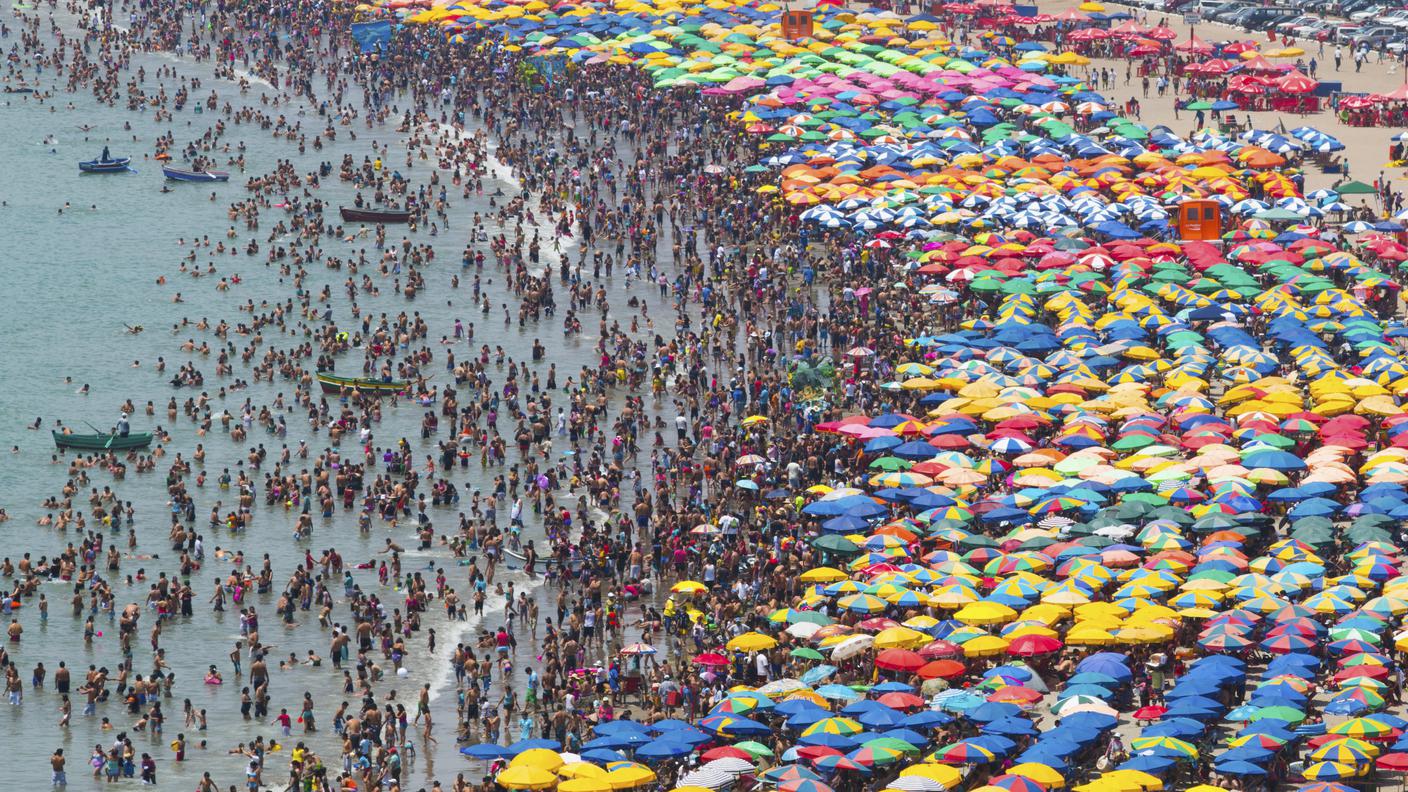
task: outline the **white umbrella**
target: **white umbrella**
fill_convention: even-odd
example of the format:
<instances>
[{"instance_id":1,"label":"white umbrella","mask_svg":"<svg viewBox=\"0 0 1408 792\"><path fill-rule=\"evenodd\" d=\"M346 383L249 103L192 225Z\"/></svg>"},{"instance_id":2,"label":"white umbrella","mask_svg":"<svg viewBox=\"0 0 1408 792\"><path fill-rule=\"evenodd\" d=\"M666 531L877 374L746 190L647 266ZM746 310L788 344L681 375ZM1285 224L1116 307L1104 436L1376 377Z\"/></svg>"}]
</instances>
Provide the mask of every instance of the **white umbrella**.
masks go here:
<instances>
[{"instance_id":1,"label":"white umbrella","mask_svg":"<svg viewBox=\"0 0 1408 792\"><path fill-rule=\"evenodd\" d=\"M677 786L700 786L715 790L727 788L734 783L736 776L718 769L712 769L707 766L686 774L677 781Z\"/></svg>"},{"instance_id":2,"label":"white umbrella","mask_svg":"<svg viewBox=\"0 0 1408 792\"><path fill-rule=\"evenodd\" d=\"M810 638L823 627L821 625L810 622L798 622L787 627L786 632L794 637L806 640Z\"/></svg>"},{"instance_id":3,"label":"white umbrella","mask_svg":"<svg viewBox=\"0 0 1408 792\"><path fill-rule=\"evenodd\" d=\"M858 656L871 648L874 643L874 637L869 635L858 635L849 637L836 645L831 654L831 659L834 661L847 659Z\"/></svg>"},{"instance_id":4,"label":"white umbrella","mask_svg":"<svg viewBox=\"0 0 1408 792\"><path fill-rule=\"evenodd\" d=\"M770 697L781 694L785 694L802 689L806 689L809 687L799 680L792 678L783 678L772 681L758 688L756 692ZM820 625L815 625L819 629Z\"/></svg>"},{"instance_id":5,"label":"white umbrella","mask_svg":"<svg viewBox=\"0 0 1408 792\"><path fill-rule=\"evenodd\" d=\"M897 777L887 785L888 788L902 790L906 792L944 792L948 788L931 778L917 775Z\"/></svg>"},{"instance_id":6,"label":"white umbrella","mask_svg":"<svg viewBox=\"0 0 1408 792\"><path fill-rule=\"evenodd\" d=\"M738 757L729 756L714 760L702 766L701 771L714 771L736 775L753 772L756 768L753 763Z\"/></svg>"}]
</instances>

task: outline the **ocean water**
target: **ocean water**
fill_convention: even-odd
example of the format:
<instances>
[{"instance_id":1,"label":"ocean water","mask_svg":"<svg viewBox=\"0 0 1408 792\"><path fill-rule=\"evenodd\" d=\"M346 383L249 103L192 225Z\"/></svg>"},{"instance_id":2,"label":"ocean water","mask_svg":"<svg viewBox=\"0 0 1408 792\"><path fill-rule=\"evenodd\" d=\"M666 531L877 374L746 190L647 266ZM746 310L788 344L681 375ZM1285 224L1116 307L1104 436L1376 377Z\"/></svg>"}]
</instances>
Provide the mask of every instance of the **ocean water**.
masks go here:
<instances>
[{"instance_id":1,"label":"ocean water","mask_svg":"<svg viewBox=\"0 0 1408 792\"><path fill-rule=\"evenodd\" d=\"M0 505L12 518L0 526L6 557L52 555L79 537L36 525L43 498L58 494L67 477L47 431L58 419L77 428L112 426L126 398L140 406L131 423L137 432L161 424L173 437L157 470L115 482L104 471L90 470L92 487L110 486L135 505L140 554L160 554L160 559L124 560L121 574L177 572L166 538L169 522L163 478L170 459L204 444L210 481L196 493L197 528L204 534L208 562L195 577L195 617L167 623L161 642L177 681L174 698L164 701L166 735L132 734L138 750L156 757L161 788L191 788L207 769L222 787L243 782L244 758L226 753L238 743L276 734L276 726L243 721L239 714L239 685L226 658L239 634L238 610L213 615L207 602L213 578L226 572L214 549L243 549L249 564L269 552L277 583L286 578L305 553L335 546L350 564L369 559L390 535L379 521L365 538L357 531L355 512L316 522L311 539L292 540L296 512L257 504L252 529L236 537L206 528L206 516L216 500L231 501L213 482L223 467L233 470L249 449L219 432L201 437L186 416L168 422L164 406L173 395L179 404L199 392L167 384L180 364L195 361L220 413L213 359L179 350L182 340L219 341L194 327L172 330L181 320L244 321L237 303L285 300L293 288L263 261L279 211L262 211L259 256L242 255L250 236L240 224L236 257L199 250L198 264L216 260L217 276L194 279L177 270L193 236L225 240L228 204L246 196L243 180L290 158L302 173L351 153L359 163L372 138L393 143L389 164L403 166L405 150L389 126L367 131L359 120L355 143L341 133L336 144L300 156L295 145L252 126L230 126L224 140L246 143L247 174L234 173L229 184L176 184L165 194L159 164L149 159L157 133L173 132L178 150L221 117L187 109L158 124L151 113L99 106L88 94L58 94L46 105L24 95L0 94L0 139L7 140L7 177L0 186L0 280L6 300L0 315L0 362L8 386L0 389ZM70 616L67 583L44 586L50 602L50 620L42 625L33 606L20 609L24 642L9 647L25 681L38 661L51 672L48 690L26 692L22 706L0 705L0 728L7 737L7 783L16 788L48 784L48 756L59 746L68 754L70 786L97 786L84 762L96 744L108 745L134 721L115 698L86 719L76 696L72 728L60 731L51 671L64 660L79 679L89 664L115 669L120 660L115 624L97 621L103 636L85 647L81 620ZM450 289L474 210L487 211L487 198L464 201L451 189L453 231L441 231L423 295L408 303L381 280L382 297L360 299L366 312L419 311L431 326L430 344L451 333L455 318L476 323L476 344L500 345L522 361L536 337L549 349L539 371L556 362L560 381L592 358L590 333L563 340L560 285L558 315L535 327L504 326L498 304L515 305L492 266L483 273L496 314L487 317L469 309L471 270L457 292ZM329 666L278 671L279 656L327 653L328 635L306 611L290 629L274 618L275 592L252 599L261 614L261 639L271 645L271 706L294 710L306 690L316 697L321 732L306 739L335 773L341 745L331 730L332 715L343 698L339 673ZM474 779L483 768L457 755L454 736L454 699L446 658L462 631L476 631L481 622L447 624L433 603L424 625L436 628L440 657L426 656L423 631L410 642L409 677L377 686L379 699L393 686L411 711L421 683L434 684L437 746L419 743L410 789L432 776L448 783L461 770ZM374 431L379 445L407 437L423 459L436 442L419 440L420 407L403 400ZM212 77L210 67L159 54L137 56L153 92L157 67L170 64L205 83L195 97L215 90L238 104L237 86ZM297 413L288 413L289 436L283 442L255 425L249 439L272 450L306 439L315 452L327 445ZM96 157L106 142L115 156L132 156L136 174L80 175L76 162ZM462 570L443 551L407 553L403 570L444 568L463 596L467 589ZM235 417L246 396L259 406L290 390L287 383L255 383L223 400ZM349 315L341 284L349 274L312 265L308 289L331 285L335 315ZM488 489L497 470L482 471L476 462L451 476L463 494ZM350 203L354 191L332 174L316 194L332 206ZM150 673L153 659L146 640L153 616L145 614L136 644L136 673ZM182 728L182 700L208 712L209 732ZM374 570L352 570L361 587L399 604L398 593L378 586ZM118 607L143 600L147 585L117 582ZM167 743L183 730L193 746L184 765L176 763ZM328 240L325 253L345 257L372 242ZM272 755L264 780L275 783L286 773L286 752ZM432 511L438 534L453 528L457 509ZM532 590L541 583L502 568L499 579ZM227 681L222 687L201 684L211 663L220 667ZM302 339L266 332L266 344L288 348ZM335 621L347 621L340 586L333 584ZM219 277L238 274L243 282L224 294L215 288ZM418 160L407 176L425 182L433 165ZM325 123L310 110L301 119L306 130L320 130ZM483 626L494 627L502 617L492 600ZM415 539L404 526L391 538L410 548ZM516 187L495 177L484 189L513 191ZM525 538L542 537L530 513ZM158 408L152 419L139 412L149 399ZM154 371L158 356L168 361L165 375ZM258 85L243 101L258 107ZM400 240L403 228L391 227L387 240ZM43 432L26 428L37 417L43 418ZM236 376L249 380L249 370L236 363ZM126 325L143 325L143 334L128 334ZM295 115L297 107L268 111ZM414 241L433 240L422 230Z\"/></svg>"}]
</instances>

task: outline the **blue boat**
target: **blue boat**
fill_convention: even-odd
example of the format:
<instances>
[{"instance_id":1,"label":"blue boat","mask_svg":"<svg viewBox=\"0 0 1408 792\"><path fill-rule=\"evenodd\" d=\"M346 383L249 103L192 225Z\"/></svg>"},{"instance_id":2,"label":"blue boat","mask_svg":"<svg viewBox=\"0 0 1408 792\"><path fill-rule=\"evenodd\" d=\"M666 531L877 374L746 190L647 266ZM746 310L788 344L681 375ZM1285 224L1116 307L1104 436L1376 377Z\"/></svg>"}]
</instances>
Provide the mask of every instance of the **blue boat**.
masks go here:
<instances>
[{"instance_id":1,"label":"blue boat","mask_svg":"<svg viewBox=\"0 0 1408 792\"><path fill-rule=\"evenodd\" d=\"M104 147L101 158L88 161L80 161L79 166L80 171L86 173L108 173L125 172L130 170L130 157L111 158L108 148Z\"/></svg>"},{"instance_id":2,"label":"blue boat","mask_svg":"<svg viewBox=\"0 0 1408 792\"><path fill-rule=\"evenodd\" d=\"M184 169L163 165L162 170L164 176L169 180L191 182L225 182L229 180L230 173L222 171L198 171Z\"/></svg>"},{"instance_id":3,"label":"blue boat","mask_svg":"<svg viewBox=\"0 0 1408 792\"><path fill-rule=\"evenodd\" d=\"M123 157L109 160L94 160L79 162L80 171L86 173L104 173L125 172L129 170L130 158Z\"/></svg>"}]
</instances>

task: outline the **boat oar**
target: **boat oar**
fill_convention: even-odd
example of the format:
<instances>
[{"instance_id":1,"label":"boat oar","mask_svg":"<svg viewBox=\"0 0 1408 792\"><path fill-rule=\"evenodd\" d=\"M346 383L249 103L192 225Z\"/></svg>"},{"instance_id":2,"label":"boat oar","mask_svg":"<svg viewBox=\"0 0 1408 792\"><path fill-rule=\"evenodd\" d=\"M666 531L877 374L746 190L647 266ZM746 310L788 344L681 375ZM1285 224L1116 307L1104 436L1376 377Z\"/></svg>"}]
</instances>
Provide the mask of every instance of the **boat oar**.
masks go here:
<instances>
[{"instance_id":1,"label":"boat oar","mask_svg":"<svg viewBox=\"0 0 1408 792\"><path fill-rule=\"evenodd\" d=\"M110 449L111 444L116 435L113 433L109 433L109 438L104 447L105 450ZM94 432L100 435L104 434L103 432L86 420L83 422L95 431Z\"/></svg>"}]
</instances>

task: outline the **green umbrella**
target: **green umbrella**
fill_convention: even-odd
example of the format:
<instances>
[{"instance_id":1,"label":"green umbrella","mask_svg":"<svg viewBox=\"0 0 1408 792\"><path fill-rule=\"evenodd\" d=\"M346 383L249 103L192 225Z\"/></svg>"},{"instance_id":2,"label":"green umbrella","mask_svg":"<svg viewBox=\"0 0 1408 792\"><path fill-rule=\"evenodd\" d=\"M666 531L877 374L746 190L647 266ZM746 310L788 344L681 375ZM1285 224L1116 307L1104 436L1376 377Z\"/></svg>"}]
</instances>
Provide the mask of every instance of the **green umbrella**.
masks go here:
<instances>
[{"instance_id":1,"label":"green umbrella","mask_svg":"<svg viewBox=\"0 0 1408 792\"><path fill-rule=\"evenodd\" d=\"M790 651L790 656L808 660L819 661L826 659L820 652L810 647L799 647Z\"/></svg>"},{"instance_id":2,"label":"green umbrella","mask_svg":"<svg viewBox=\"0 0 1408 792\"><path fill-rule=\"evenodd\" d=\"M1341 195L1372 195L1377 194L1377 190L1372 186L1357 180L1352 180L1330 188Z\"/></svg>"},{"instance_id":3,"label":"green umbrella","mask_svg":"<svg viewBox=\"0 0 1408 792\"><path fill-rule=\"evenodd\" d=\"M734 744L734 747L746 752L755 758L772 758L775 754L771 749L759 742L750 740Z\"/></svg>"},{"instance_id":4,"label":"green umbrella","mask_svg":"<svg viewBox=\"0 0 1408 792\"><path fill-rule=\"evenodd\" d=\"M1250 720L1255 721L1263 719L1270 719L1281 720L1293 725L1304 721L1306 717L1305 713L1290 706L1278 705L1276 706L1263 707L1253 714Z\"/></svg>"},{"instance_id":5,"label":"green umbrella","mask_svg":"<svg viewBox=\"0 0 1408 792\"><path fill-rule=\"evenodd\" d=\"M812 546L821 551L845 555L854 555L861 552L861 548L853 542L842 536L831 534L818 537L811 542Z\"/></svg>"},{"instance_id":6,"label":"green umbrella","mask_svg":"<svg viewBox=\"0 0 1408 792\"><path fill-rule=\"evenodd\" d=\"M1289 222L1298 221L1303 219L1300 214L1284 209L1274 208L1257 212L1253 217L1257 219L1275 222Z\"/></svg>"}]
</instances>

